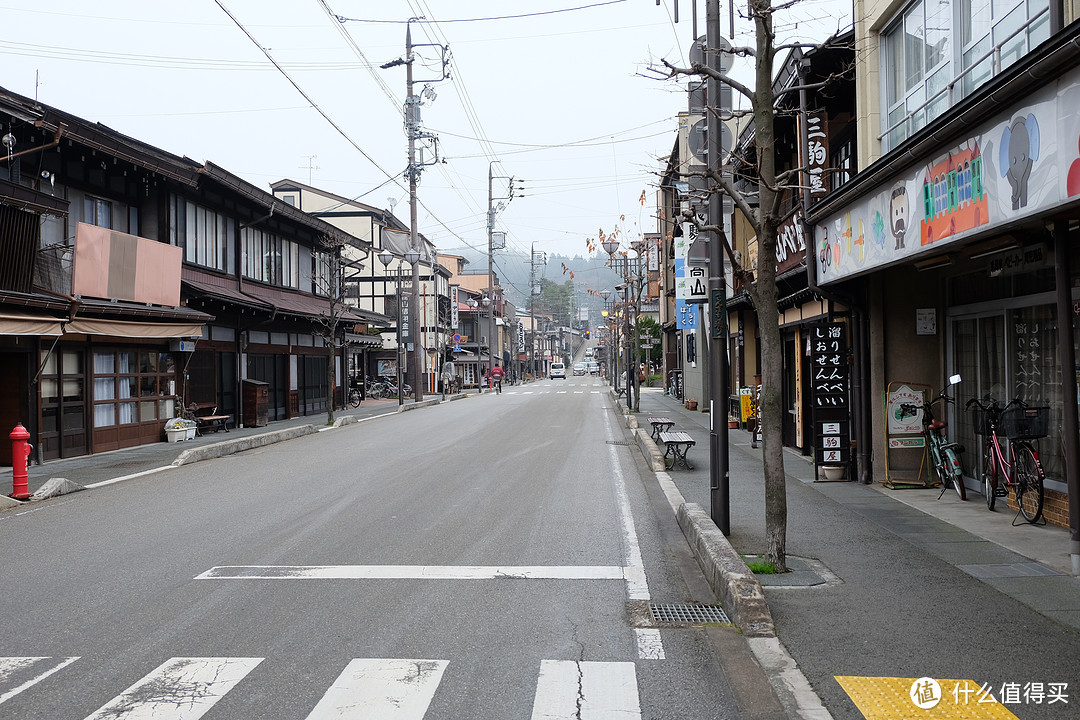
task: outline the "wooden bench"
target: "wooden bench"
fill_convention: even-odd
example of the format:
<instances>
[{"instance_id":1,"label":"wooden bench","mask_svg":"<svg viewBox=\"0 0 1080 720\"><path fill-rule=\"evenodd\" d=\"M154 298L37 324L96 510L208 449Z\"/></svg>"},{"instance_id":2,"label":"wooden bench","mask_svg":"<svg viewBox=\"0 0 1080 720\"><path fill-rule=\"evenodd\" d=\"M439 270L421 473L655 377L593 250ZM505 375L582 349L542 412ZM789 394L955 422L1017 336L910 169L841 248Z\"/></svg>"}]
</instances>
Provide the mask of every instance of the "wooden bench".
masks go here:
<instances>
[{"instance_id":1,"label":"wooden bench","mask_svg":"<svg viewBox=\"0 0 1080 720\"><path fill-rule=\"evenodd\" d=\"M672 469L675 465L680 464L688 470L692 470L693 466L689 464L686 456L689 449L694 446L696 441L687 433L679 432L661 432L659 436L666 448L664 457L666 469Z\"/></svg>"},{"instance_id":2,"label":"wooden bench","mask_svg":"<svg viewBox=\"0 0 1080 720\"><path fill-rule=\"evenodd\" d=\"M218 432L220 430L229 431L228 424L232 419L232 415L225 415L217 414L217 406L210 404L197 404L193 403L189 407L193 415L196 422L196 433L201 435L206 431Z\"/></svg>"},{"instance_id":3,"label":"wooden bench","mask_svg":"<svg viewBox=\"0 0 1080 720\"><path fill-rule=\"evenodd\" d=\"M674 422L670 418L662 417L648 417L647 420L652 426L652 431L651 436L654 441L658 439L661 433L669 431L674 424Z\"/></svg>"}]
</instances>

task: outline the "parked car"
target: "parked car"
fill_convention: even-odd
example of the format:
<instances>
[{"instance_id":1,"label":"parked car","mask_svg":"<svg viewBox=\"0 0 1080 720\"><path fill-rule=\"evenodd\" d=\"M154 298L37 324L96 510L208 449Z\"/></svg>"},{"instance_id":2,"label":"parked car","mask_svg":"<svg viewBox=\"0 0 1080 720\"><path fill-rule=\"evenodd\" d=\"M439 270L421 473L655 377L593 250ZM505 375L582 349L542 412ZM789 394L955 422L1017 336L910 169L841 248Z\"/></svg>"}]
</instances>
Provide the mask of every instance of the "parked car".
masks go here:
<instances>
[{"instance_id":1,"label":"parked car","mask_svg":"<svg viewBox=\"0 0 1080 720\"><path fill-rule=\"evenodd\" d=\"M587 371L585 362L578 362L573 367L573 376L584 376Z\"/></svg>"},{"instance_id":2,"label":"parked car","mask_svg":"<svg viewBox=\"0 0 1080 720\"><path fill-rule=\"evenodd\" d=\"M550 379L566 379L565 368L564 364L560 362L550 364Z\"/></svg>"}]
</instances>

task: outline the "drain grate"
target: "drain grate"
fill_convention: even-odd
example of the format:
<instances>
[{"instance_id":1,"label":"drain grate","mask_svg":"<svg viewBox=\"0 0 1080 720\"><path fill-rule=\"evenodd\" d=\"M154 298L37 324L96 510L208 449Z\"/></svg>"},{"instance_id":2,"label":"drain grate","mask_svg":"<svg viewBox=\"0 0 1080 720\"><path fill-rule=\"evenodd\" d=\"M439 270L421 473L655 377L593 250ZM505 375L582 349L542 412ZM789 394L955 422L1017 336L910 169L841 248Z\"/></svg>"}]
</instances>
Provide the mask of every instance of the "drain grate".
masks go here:
<instances>
[{"instance_id":1,"label":"drain grate","mask_svg":"<svg viewBox=\"0 0 1080 720\"><path fill-rule=\"evenodd\" d=\"M628 441L620 441L608 440L606 444L621 446L629 446L632 444Z\"/></svg>"},{"instance_id":2,"label":"drain grate","mask_svg":"<svg viewBox=\"0 0 1080 720\"><path fill-rule=\"evenodd\" d=\"M650 603L650 611L655 622L661 624L692 624L715 623L730 624L730 620L724 611L719 605Z\"/></svg>"}]
</instances>

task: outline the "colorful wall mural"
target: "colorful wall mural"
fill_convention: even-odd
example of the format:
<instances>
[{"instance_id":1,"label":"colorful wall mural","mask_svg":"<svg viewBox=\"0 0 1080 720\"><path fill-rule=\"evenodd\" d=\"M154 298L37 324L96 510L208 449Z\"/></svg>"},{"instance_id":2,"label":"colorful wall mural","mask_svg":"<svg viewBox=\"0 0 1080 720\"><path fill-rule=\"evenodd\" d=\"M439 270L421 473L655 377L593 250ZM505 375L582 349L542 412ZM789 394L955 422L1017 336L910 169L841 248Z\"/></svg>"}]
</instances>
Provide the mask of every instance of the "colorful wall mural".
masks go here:
<instances>
[{"instance_id":1,"label":"colorful wall mural","mask_svg":"<svg viewBox=\"0 0 1080 720\"><path fill-rule=\"evenodd\" d=\"M1076 70L993 118L951 148L916 165L814 226L814 254L820 283L825 284L940 251L948 244L991 232L997 226L1044 213L1070 201L1070 197L1080 195L1080 70Z\"/></svg>"}]
</instances>

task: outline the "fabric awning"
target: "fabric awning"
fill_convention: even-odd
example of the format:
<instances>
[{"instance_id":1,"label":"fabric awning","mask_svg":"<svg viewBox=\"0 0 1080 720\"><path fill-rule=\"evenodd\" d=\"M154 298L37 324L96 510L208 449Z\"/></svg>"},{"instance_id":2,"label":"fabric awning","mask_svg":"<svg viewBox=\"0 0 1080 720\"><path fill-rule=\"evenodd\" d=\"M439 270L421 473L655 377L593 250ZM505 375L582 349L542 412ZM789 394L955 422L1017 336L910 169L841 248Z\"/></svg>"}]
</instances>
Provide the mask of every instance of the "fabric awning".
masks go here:
<instances>
[{"instance_id":1,"label":"fabric awning","mask_svg":"<svg viewBox=\"0 0 1080 720\"><path fill-rule=\"evenodd\" d=\"M63 334L62 319L46 316L40 316L8 313L0 315L0 335L41 336L59 336Z\"/></svg>"},{"instance_id":2,"label":"fabric awning","mask_svg":"<svg viewBox=\"0 0 1080 720\"><path fill-rule=\"evenodd\" d=\"M203 323L164 323L78 318L66 324L65 333L72 334L102 335L117 337L162 339L183 338L199 338L203 336Z\"/></svg>"}]
</instances>

